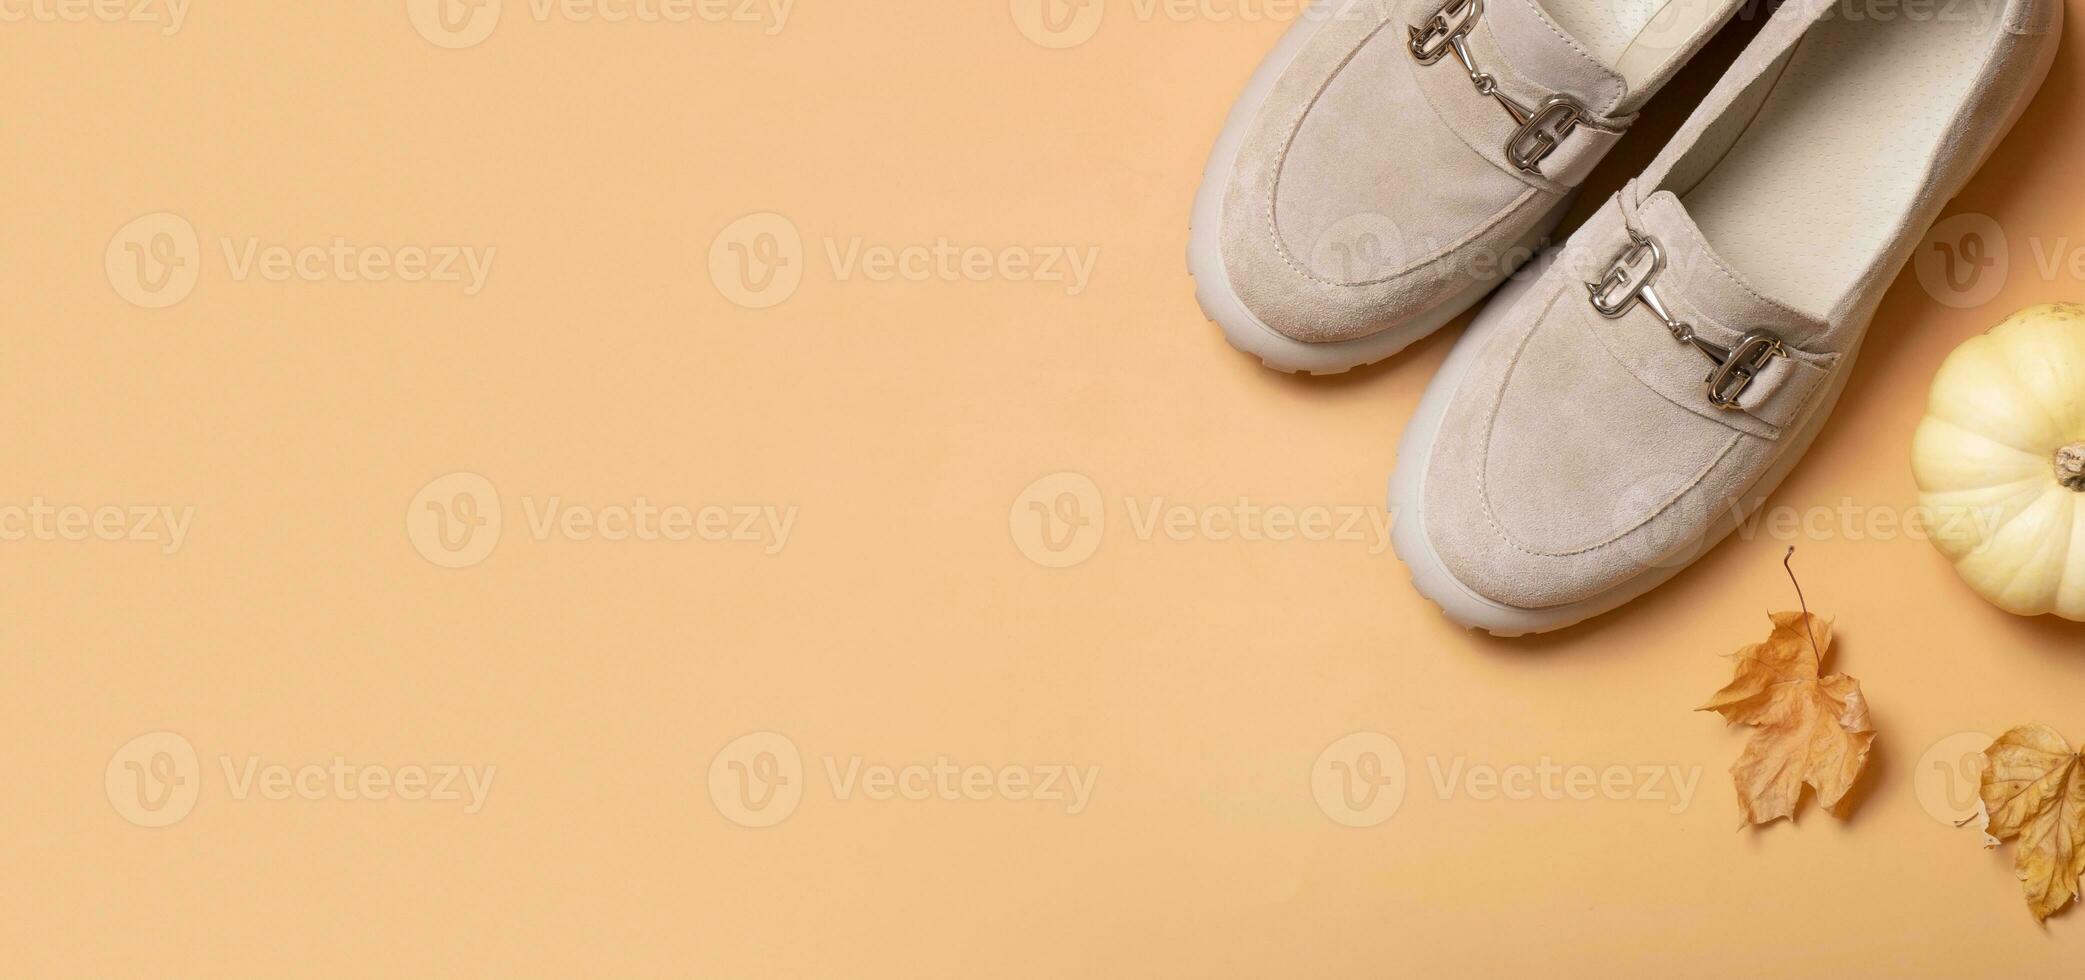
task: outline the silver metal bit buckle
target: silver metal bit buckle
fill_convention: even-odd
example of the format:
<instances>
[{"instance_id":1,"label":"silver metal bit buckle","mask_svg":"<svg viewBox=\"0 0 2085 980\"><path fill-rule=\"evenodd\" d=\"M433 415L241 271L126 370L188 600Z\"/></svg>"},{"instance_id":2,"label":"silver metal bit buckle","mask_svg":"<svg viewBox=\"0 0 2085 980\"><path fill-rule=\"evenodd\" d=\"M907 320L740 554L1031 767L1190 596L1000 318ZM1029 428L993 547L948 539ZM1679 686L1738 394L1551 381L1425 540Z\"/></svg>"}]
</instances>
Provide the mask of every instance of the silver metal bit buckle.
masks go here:
<instances>
[{"instance_id":1,"label":"silver metal bit buckle","mask_svg":"<svg viewBox=\"0 0 2085 980\"><path fill-rule=\"evenodd\" d=\"M1560 146L1562 140L1569 136L1585 118L1586 110L1574 100L1565 95L1553 95L1533 112L1520 119L1521 124L1506 144L1505 153L1509 161L1525 172L1541 175L1541 163ZM1517 107L1509 105L1509 111Z\"/></svg>"},{"instance_id":2,"label":"silver metal bit buckle","mask_svg":"<svg viewBox=\"0 0 2085 980\"><path fill-rule=\"evenodd\" d=\"M1633 228L1629 230L1630 242L1612 262L1599 281L1585 283L1593 309L1609 319L1620 319L1640 305L1650 310L1676 341L1693 346L1716 364L1704 381L1708 402L1722 410L1742 410L1741 396L1774 359L1790 356L1785 342L1769 330L1754 330L1742 336L1733 347L1726 348L1698 336L1692 325L1675 317L1654 287L1666 267L1666 253L1656 239Z\"/></svg>"},{"instance_id":3,"label":"silver metal bit buckle","mask_svg":"<svg viewBox=\"0 0 2085 980\"><path fill-rule=\"evenodd\" d=\"M1483 0L1447 0L1435 12L1424 27L1409 27L1411 54L1423 65L1434 65L1459 46L1461 41L1475 26L1483 10Z\"/></svg>"},{"instance_id":4,"label":"silver metal bit buckle","mask_svg":"<svg viewBox=\"0 0 2085 980\"><path fill-rule=\"evenodd\" d=\"M1633 230L1629 231L1631 242L1611 264L1599 282L1586 283L1594 308L1607 318L1618 319L1625 315L1641 301L1654 304L1654 312L1669 325L1675 321L1652 289L1652 284L1665 267L1665 255L1661 245L1653 239Z\"/></svg>"},{"instance_id":5,"label":"silver metal bit buckle","mask_svg":"<svg viewBox=\"0 0 2085 980\"><path fill-rule=\"evenodd\" d=\"M1705 386L1710 403L1723 410L1739 410L1741 397L1755 379L1774 359L1788 356L1785 345L1779 337L1767 331L1755 330L1743 336L1721 359L1705 380Z\"/></svg>"},{"instance_id":6,"label":"silver metal bit buckle","mask_svg":"<svg viewBox=\"0 0 2085 980\"><path fill-rule=\"evenodd\" d=\"M1432 66L1454 53L1480 96L1498 100L1518 126L1502 150L1509 163L1526 173L1544 177L1540 166L1580 124L1588 122L1588 111L1574 99L1562 94L1551 95L1537 107L1530 108L1499 90L1496 77L1477 66L1466 39L1483 15L1483 0L1447 0L1420 26L1408 27L1410 53L1421 65Z\"/></svg>"}]
</instances>

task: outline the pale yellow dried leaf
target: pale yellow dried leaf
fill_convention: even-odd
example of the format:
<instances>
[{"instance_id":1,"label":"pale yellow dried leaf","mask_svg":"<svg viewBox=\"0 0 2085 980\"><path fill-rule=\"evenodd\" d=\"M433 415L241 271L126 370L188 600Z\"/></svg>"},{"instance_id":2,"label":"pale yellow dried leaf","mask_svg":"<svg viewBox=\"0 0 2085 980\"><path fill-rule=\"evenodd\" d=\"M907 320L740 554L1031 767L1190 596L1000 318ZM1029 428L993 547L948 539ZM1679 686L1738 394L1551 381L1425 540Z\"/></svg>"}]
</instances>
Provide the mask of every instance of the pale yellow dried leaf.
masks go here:
<instances>
[{"instance_id":1,"label":"pale yellow dried leaf","mask_svg":"<svg viewBox=\"0 0 2085 980\"><path fill-rule=\"evenodd\" d=\"M1979 791L1988 819L1987 833L2000 840L2016 839L2015 864L2030 910L2038 920L2047 918L2079 895L2079 878L2085 866L2085 765L2063 736L2049 726L2037 724L2016 728L1997 739L1985 753Z\"/></svg>"}]
</instances>

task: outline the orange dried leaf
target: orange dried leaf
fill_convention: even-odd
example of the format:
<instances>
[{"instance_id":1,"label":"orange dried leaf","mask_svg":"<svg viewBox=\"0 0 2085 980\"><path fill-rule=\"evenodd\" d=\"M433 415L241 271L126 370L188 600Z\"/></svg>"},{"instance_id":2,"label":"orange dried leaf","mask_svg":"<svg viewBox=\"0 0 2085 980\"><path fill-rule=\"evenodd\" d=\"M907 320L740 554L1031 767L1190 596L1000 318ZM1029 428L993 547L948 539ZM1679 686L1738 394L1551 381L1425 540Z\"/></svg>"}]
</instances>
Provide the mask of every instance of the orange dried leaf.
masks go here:
<instances>
[{"instance_id":1,"label":"orange dried leaf","mask_svg":"<svg viewBox=\"0 0 2085 980\"><path fill-rule=\"evenodd\" d=\"M1740 805L1741 826L1765 824L1784 817L1793 819L1805 783L1813 788L1822 806L1835 810L1858 778L1867 760L1875 733L1857 680L1842 674L1820 676L1832 637L1831 624L1805 612L1772 613L1773 630L1766 641L1737 651L1733 680L1698 710L1716 711L1729 722L1756 728L1732 771Z\"/></svg>"}]
</instances>

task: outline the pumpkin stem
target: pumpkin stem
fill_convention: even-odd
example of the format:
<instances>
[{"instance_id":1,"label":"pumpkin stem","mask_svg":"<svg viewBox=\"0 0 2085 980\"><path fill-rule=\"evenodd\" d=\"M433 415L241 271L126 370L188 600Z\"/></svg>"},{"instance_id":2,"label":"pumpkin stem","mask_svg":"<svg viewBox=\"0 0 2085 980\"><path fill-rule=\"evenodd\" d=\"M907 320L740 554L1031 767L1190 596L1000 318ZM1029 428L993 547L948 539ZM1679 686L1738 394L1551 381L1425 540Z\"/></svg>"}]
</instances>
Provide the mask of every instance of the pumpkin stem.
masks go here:
<instances>
[{"instance_id":1,"label":"pumpkin stem","mask_svg":"<svg viewBox=\"0 0 2085 980\"><path fill-rule=\"evenodd\" d=\"M2055 460L2058 479L2066 488L2080 492L2085 492L2085 441L2065 447L2057 452Z\"/></svg>"}]
</instances>

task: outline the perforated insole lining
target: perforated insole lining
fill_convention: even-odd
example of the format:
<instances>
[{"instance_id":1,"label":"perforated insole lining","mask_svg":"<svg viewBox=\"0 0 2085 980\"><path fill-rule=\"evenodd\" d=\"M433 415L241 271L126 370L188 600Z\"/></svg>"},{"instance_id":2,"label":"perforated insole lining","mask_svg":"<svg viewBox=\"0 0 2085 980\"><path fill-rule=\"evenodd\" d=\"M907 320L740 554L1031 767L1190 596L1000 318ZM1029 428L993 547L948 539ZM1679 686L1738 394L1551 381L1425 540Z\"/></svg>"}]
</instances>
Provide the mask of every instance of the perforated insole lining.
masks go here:
<instances>
[{"instance_id":1,"label":"perforated insole lining","mask_svg":"<svg viewBox=\"0 0 2085 980\"><path fill-rule=\"evenodd\" d=\"M1831 19L1815 25L1793 53L1750 124L1713 168L1692 189L1680 189L1682 202L1712 247L1744 276L1775 297L1822 315L1834 310L1888 245L1940 144L1942 132L1961 105L1990 42L1991 28L1982 18Z\"/></svg>"},{"instance_id":2,"label":"perforated insole lining","mask_svg":"<svg viewBox=\"0 0 2085 980\"><path fill-rule=\"evenodd\" d=\"M1631 92L1638 91L1692 41L1723 4L1718 0L1540 0L1543 9L1596 59L1613 68L1626 82Z\"/></svg>"}]
</instances>

